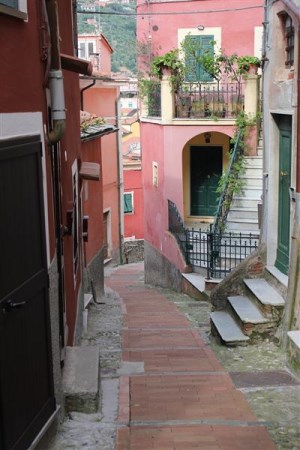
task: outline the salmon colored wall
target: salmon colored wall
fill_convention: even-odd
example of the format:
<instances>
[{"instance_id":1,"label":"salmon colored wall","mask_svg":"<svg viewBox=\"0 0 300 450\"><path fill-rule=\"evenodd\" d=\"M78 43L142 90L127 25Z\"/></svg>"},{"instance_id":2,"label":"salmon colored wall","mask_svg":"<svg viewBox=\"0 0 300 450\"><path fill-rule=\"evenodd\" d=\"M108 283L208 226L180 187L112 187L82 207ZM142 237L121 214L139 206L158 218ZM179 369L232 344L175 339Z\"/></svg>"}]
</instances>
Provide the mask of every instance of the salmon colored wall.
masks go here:
<instances>
[{"instance_id":1,"label":"salmon colored wall","mask_svg":"<svg viewBox=\"0 0 300 450\"><path fill-rule=\"evenodd\" d=\"M182 28L196 28L200 25L206 27L218 27L222 26L222 47L227 53L254 54L254 26L262 26L264 0L229 0L225 2L221 2L218 0L211 0L199 2L190 1L183 2L146 3L142 0L138 0L137 5L137 11L139 14L151 11L159 14L151 16L146 16L139 15L137 19L138 41L144 41L151 34L151 42L153 53L162 53L178 46L177 37L177 29ZM169 15L158 15L164 12L172 12L175 14ZM183 12L190 12L190 14L179 14Z\"/></svg>"},{"instance_id":2,"label":"salmon colored wall","mask_svg":"<svg viewBox=\"0 0 300 450\"><path fill-rule=\"evenodd\" d=\"M82 195L83 199L83 215L89 216L88 229L88 241L84 244L86 252L86 263L88 263L96 256L103 246L103 197L101 163L101 138L99 138L94 140L82 143L82 155L83 161L100 163L100 180L98 181L85 180L83 183L83 191Z\"/></svg>"},{"instance_id":3,"label":"salmon colored wall","mask_svg":"<svg viewBox=\"0 0 300 450\"><path fill-rule=\"evenodd\" d=\"M162 54L171 49L178 47L178 29L195 29L196 35L200 32L196 29L200 25L204 26L203 34L210 33L209 28L214 28L218 34L221 48L228 54L236 52L240 55L245 54L254 54L257 50L257 40L256 28L262 28L264 0L229 0L225 2L218 0L175 2L146 3L138 0L137 9L138 14L146 13L137 17L137 33L138 41L150 44L150 53L157 54ZM185 126L145 122L142 118L141 125L141 138L143 177L144 178L145 240L171 261L178 267L182 267L182 262L168 234L168 198L176 204L182 217L184 217L183 161L182 154L186 144L200 134L207 131L221 133L228 136L232 136L234 132L234 123L210 123ZM159 188L154 188L152 184L152 161L158 161ZM165 12L174 13L168 15L160 14ZM154 15L146 15L147 11ZM192 14L182 14L184 12Z\"/></svg>"},{"instance_id":4,"label":"salmon colored wall","mask_svg":"<svg viewBox=\"0 0 300 450\"><path fill-rule=\"evenodd\" d=\"M118 162L117 133L113 133L106 136L103 136L101 140L102 158L103 195L103 210L110 210L111 216L111 248L112 256L119 255L120 238L119 215L119 200L118 177ZM116 116L115 107L119 92L119 87L104 87L96 86L84 92L84 109L91 113L104 117L108 123L116 124L115 114Z\"/></svg>"},{"instance_id":5,"label":"salmon colored wall","mask_svg":"<svg viewBox=\"0 0 300 450\"><path fill-rule=\"evenodd\" d=\"M101 43L101 74L111 75L111 54L112 52L110 48L107 44L105 40L102 39L100 45Z\"/></svg>"},{"instance_id":6,"label":"salmon colored wall","mask_svg":"<svg viewBox=\"0 0 300 450\"><path fill-rule=\"evenodd\" d=\"M144 225L143 219L144 219L143 197L142 174L141 170L129 170L124 170L123 174L124 180L124 192L133 192L134 198L134 214L124 214L124 234L125 238L135 236L136 239L143 239L144 237L143 225Z\"/></svg>"}]
</instances>

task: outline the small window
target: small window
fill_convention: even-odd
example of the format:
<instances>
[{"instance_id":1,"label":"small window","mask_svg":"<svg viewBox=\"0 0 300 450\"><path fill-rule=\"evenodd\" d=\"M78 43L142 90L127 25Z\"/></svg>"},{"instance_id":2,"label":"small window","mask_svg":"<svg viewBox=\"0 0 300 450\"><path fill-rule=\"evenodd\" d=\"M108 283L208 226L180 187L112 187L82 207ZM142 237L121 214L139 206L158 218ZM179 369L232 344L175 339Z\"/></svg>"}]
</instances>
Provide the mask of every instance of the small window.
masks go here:
<instances>
[{"instance_id":1,"label":"small window","mask_svg":"<svg viewBox=\"0 0 300 450\"><path fill-rule=\"evenodd\" d=\"M295 34L293 25L292 20L290 16L286 15L285 23L285 27L286 47L286 60L285 64L288 68L289 67L293 66L294 62L294 34Z\"/></svg>"},{"instance_id":2,"label":"small window","mask_svg":"<svg viewBox=\"0 0 300 450\"><path fill-rule=\"evenodd\" d=\"M127 214L131 214L134 212L133 207L133 192L126 192L128 193L124 193L123 197L124 201L124 213Z\"/></svg>"}]
</instances>

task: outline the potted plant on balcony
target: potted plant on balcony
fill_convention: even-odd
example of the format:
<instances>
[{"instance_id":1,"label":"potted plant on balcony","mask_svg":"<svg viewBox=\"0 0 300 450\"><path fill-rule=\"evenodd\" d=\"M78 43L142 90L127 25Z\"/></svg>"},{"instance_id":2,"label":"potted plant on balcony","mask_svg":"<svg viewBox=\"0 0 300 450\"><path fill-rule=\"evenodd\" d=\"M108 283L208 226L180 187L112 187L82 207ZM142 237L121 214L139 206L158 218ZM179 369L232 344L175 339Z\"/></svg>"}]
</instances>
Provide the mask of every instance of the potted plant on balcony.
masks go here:
<instances>
[{"instance_id":1,"label":"potted plant on balcony","mask_svg":"<svg viewBox=\"0 0 300 450\"><path fill-rule=\"evenodd\" d=\"M257 57L253 56L249 56L245 55L247 56L242 56L237 58L238 69L241 74L257 74L258 68L260 67L261 63L260 59Z\"/></svg>"},{"instance_id":2,"label":"potted plant on balcony","mask_svg":"<svg viewBox=\"0 0 300 450\"><path fill-rule=\"evenodd\" d=\"M182 62L179 58L179 53L178 49L174 49L169 51L162 55L155 56L151 62L150 75L161 79L164 73L165 74L170 76L170 83L174 91L181 85L184 79L184 66Z\"/></svg>"}]
</instances>

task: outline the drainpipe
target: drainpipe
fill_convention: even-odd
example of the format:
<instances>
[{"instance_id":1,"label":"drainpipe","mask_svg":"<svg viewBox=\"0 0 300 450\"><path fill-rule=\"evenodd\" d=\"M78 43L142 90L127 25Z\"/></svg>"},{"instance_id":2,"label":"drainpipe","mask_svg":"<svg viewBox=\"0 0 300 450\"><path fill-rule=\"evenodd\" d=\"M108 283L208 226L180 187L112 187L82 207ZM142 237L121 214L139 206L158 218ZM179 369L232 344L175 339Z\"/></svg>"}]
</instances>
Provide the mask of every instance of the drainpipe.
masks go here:
<instances>
[{"instance_id":1,"label":"drainpipe","mask_svg":"<svg viewBox=\"0 0 300 450\"><path fill-rule=\"evenodd\" d=\"M90 88L95 85L96 81L96 80L95 78L92 82L92 83L81 89L80 93L81 103L81 108L82 112L84 110L83 93L86 90Z\"/></svg>"},{"instance_id":2,"label":"drainpipe","mask_svg":"<svg viewBox=\"0 0 300 450\"><path fill-rule=\"evenodd\" d=\"M120 101L120 95L119 93L115 108L116 112L117 124L116 124L119 131L117 133L117 161L118 183L118 200L119 222L119 248L120 264L123 264L123 242L124 234L123 211L123 174L122 151L122 146L120 134L121 133L120 108L119 99Z\"/></svg>"},{"instance_id":3,"label":"drainpipe","mask_svg":"<svg viewBox=\"0 0 300 450\"><path fill-rule=\"evenodd\" d=\"M51 38L51 68L49 74L49 85L51 100L51 106L53 125L53 129L48 132L48 141L50 145L54 145L63 137L66 123L66 117L64 95L63 74L62 74L60 53L59 36L59 29L57 5L56 0L47 0L46 4Z\"/></svg>"}]
</instances>

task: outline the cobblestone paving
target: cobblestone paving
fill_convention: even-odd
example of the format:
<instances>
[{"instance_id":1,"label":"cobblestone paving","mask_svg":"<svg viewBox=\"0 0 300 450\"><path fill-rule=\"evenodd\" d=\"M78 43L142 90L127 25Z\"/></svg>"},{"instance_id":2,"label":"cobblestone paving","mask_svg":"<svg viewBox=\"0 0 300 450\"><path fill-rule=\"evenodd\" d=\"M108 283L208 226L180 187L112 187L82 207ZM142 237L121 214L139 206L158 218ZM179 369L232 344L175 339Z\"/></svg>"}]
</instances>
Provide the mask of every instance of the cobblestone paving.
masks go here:
<instances>
[{"instance_id":1,"label":"cobblestone paving","mask_svg":"<svg viewBox=\"0 0 300 450\"><path fill-rule=\"evenodd\" d=\"M120 336L122 325L122 315L120 299L116 293L107 288L105 298L100 300L104 304L90 305L88 333L83 337L82 345L100 345L100 362L102 382L102 394L103 404L97 414L89 414L71 413L68 419L63 423L47 448L53 450L85 449L90 450L115 450L115 439L117 428L116 420L117 410L117 394L118 370L121 366L120 355ZM166 289L158 289L182 311L207 345L214 351L224 368L229 372L246 372L286 370L284 354L279 347L270 342L243 347L229 348L220 345L211 337L209 322L210 306L208 302L197 301L184 294L178 294ZM240 389L245 395L254 413L259 420L266 422L269 431L279 450L300 450L300 390L299 386L259 386ZM107 268L106 276L113 272L115 268ZM45 447L38 450L46 450Z\"/></svg>"},{"instance_id":2,"label":"cobblestone paving","mask_svg":"<svg viewBox=\"0 0 300 450\"><path fill-rule=\"evenodd\" d=\"M224 368L229 372L249 372L283 370L287 371L285 354L279 346L269 341L254 345L229 348L224 346L220 346L210 334L209 317L211 307L209 303L196 301L187 296L167 290L163 291L189 319L195 328L199 330L201 337L214 351ZM257 418L267 423L267 427L279 450L300 450L300 385L268 387L264 385L250 388L241 388ZM200 304L198 308L194 305Z\"/></svg>"}]
</instances>

